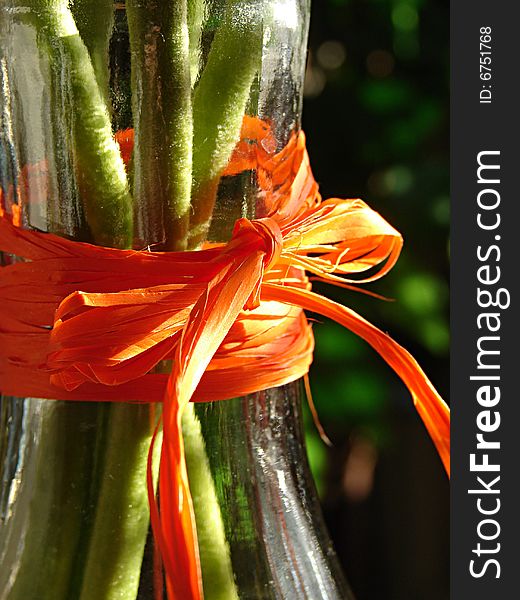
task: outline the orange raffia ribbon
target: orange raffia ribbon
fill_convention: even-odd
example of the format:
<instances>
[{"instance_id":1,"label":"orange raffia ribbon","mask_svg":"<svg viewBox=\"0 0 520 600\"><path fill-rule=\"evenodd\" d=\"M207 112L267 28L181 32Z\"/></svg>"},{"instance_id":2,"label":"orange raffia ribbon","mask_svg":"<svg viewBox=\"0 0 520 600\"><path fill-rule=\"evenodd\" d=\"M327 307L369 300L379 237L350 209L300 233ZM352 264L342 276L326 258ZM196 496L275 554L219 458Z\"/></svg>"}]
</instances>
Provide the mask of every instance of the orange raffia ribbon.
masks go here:
<instances>
[{"instance_id":1,"label":"orange raffia ribbon","mask_svg":"<svg viewBox=\"0 0 520 600\"><path fill-rule=\"evenodd\" d=\"M19 228L20 213L8 214L0 201L0 249L27 260L2 267L0 285L0 388L6 394L70 400L163 402L163 434L159 481L160 510L156 500L149 463L148 483L152 526L165 569L169 600L194 600L203 598L195 523L185 461L181 427L182 412L189 401L211 401L235 397L294 381L307 373L312 359L313 337L303 309L334 319L367 341L399 375L410 391L415 405L449 474L449 410L412 356L394 340L348 308L312 291L306 272L323 281L346 287L372 281L386 274L396 262L402 246L402 236L361 200L321 199L309 165L303 133L295 134L281 152L274 153L270 128L256 119L245 119L241 139L224 175L256 168L266 218L254 220L238 219L230 241L198 251L165 253L104 248ZM170 375L149 373L162 359L173 359ZM131 148L131 135L126 131L121 152L128 159Z\"/></svg>"}]
</instances>

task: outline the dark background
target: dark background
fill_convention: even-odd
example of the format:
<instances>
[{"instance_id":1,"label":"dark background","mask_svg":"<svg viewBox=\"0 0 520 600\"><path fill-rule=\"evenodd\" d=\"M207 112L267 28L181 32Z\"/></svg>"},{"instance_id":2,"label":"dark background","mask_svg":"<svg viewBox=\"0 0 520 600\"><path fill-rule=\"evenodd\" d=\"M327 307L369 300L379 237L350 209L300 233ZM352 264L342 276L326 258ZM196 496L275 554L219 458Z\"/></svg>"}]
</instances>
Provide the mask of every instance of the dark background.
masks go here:
<instances>
[{"instance_id":1,"label":"dark background","mask_svg":"<svg viewBox=\"0 0 520 600\"><path fill-rule=\"evenodd\" d=\"M303 123L314 173L324 197L361 197L402 233L406 244L397 266L383 279L369 288L396 301L386 302L328 286L327 294L355 309L411 351L442 395L448 401L449 369L448 281L449 181L449 3L442 0L313 0ZM449 491L447 477L405 388L383 361L362 341L333 323L323 321L315 325L317 347L311 380L314 397L322 423L335 445L329 449L320 441L309 419L307 434L309 455L329 529L342 563L358 600L441 600L449 597Z\"/></svg>"}]
</instances>

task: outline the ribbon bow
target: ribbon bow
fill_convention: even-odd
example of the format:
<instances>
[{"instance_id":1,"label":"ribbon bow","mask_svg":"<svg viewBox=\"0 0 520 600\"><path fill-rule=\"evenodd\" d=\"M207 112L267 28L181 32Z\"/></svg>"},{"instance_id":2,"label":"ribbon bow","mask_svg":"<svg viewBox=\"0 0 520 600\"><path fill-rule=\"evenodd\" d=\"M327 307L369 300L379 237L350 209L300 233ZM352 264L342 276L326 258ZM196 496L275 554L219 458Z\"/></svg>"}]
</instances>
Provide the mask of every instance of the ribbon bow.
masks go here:
<instances>
[{"instance_id":1,"label":"ribbon bow","mask_svg":"<svg viewBox=\"0 0 520 600\"><path fill-rule=\"evenodd\" d=\"M367 341L398 374L410 390L415 405L449 473L449 410L411 355L395 341L348 308L312 292L306 271L323 281L349 288L381 277L395 264L402 245L401 235L361 200L320 199L309 164L302 132L277 155L260 156L248 143L240 142L226 172L232 174L253 166L258 169L266 218L237 221L230 241L195 252L158 253L97 247L18 227L4 209L0 208L0 249L28 260L3 267L0 285L0 387L7 394L73 400L163 402L163 437L159 479L160 511L154 493L150 464L148 481L152 526L165 568L168 597L185 600L202 598L196 531L185 463L181 426L181 415L188 401L207 401L235 397L293 381L306 374L312 361L313 337L303 309L334 319ZM163 359L173 360L170 375L150 372Z\"/></svg>"}]
</instances>

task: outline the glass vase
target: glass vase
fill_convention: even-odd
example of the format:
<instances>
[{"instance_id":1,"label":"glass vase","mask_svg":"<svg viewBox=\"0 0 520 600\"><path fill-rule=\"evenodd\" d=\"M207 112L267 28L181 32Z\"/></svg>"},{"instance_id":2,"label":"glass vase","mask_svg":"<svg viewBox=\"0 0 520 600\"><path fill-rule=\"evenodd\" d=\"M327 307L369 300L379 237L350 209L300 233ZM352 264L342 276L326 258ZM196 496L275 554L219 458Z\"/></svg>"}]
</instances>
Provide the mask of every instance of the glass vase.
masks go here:
<instances>
[{"instance_id":1,"label":"glass vase","mask_svg":"<svg viewBox=\"0 0 520 600\"><path fill-rule=\"evenodd\" d=\"M165 30L172 25L164 5L176 10L185 3L77 1L69 14L66 2L4 0L0 9L0 70L1 98L0 183L5 211L19 210L23 225L92 243L120 247L127 245L124 215L95 214L94 194L112 193L113 174L97 167L96 139L90 139L88 117L103 105L113 133L135 127L135 149L127 169L133 201L134 222L130 242L134 248L173 250L198 247L205 240L227 242L237 218L264 216L255 168L230 177L219 177L211 190L211 217L191 238L166 209L169 191L179 184L179 171L172 176L165 122L175 114L183 95L160 78L171 68L164 45ZM150 405L91 402L67 402L3 396L0 415L0 599L77 600L152 600L154 591L154 549L149 527L145 476L147 452L160 409ZM297 382L241 398L188 406L183 422L188 469L198 531L205 599L343 599L351 597L326 531L306 456L301 415L301 383ZM242 67L257 44L257 57L234 114L214 126L231 129L241 112L270 124L275 142L268 152L278 152L300 126L303 80L309 12L308 0L215 0L189 3L188 22L200 28L189 66L193 98L220 31L226 25L244 35L243 24L256 20L255 28L222 60L229 61L226 78L216 79L206 101L219 102L238 80L232 61ZM79 32L67 37L56 32L72 20ZM62 8L69 21L52 21L52 6ZM3 265L16 261L17 257L3 255Z\"/></svg>"}]
</instances>

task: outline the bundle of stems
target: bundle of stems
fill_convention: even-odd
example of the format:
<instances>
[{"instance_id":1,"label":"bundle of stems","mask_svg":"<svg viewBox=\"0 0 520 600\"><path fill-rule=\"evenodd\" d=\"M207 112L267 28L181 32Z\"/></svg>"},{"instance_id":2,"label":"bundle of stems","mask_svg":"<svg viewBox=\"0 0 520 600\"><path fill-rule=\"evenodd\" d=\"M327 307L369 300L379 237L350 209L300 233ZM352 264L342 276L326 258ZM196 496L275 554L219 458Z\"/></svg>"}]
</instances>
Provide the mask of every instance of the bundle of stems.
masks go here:
<instances>
[{"instance_id":1,"label":"bundle of stems","mask_svg":"<svg viewBox=\"0 0 520 600\"><path fill-rule=\"evenodd\" d=\"M54 133L73 157L66 176L75 182L85 221L86 239L97 244L121 248L151 244L166 250L196 249L207 235L220 177L237 142L251 87L260 66L265 15L262 0L226 0L213 21L214 34L203 59L201 47L208 16L204 0L126 0L131 61L131 97L135 145L130 167L125 167L112 128L109 52L115 11L113 0L24 0L30 11L25 17L35 29L41 52L48 55L55 99L61 95L60 82L65 75L71 110L64 118L58 105L52 107ZM43 470L50 468L59 474L64 498L59 505L48 495L46 476L38 476L33 492L29 524L9 600L27 599L136 600L142 560L149 524L145 477L148 448L157 415L151 408L123 403L112 404L82 403L64 406L54 402L42 419L43 436L39 451ZM199 424L190 406L183 421L187 459L197 524L205 598L231 600L237 596L229 554ZM49 229L71 235L58 224L50 222ZM70 127L58 126L65 117L70 120ZM48 199L62 204L67 198Z\"/></svg>"}]
</instances>

